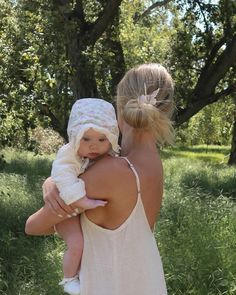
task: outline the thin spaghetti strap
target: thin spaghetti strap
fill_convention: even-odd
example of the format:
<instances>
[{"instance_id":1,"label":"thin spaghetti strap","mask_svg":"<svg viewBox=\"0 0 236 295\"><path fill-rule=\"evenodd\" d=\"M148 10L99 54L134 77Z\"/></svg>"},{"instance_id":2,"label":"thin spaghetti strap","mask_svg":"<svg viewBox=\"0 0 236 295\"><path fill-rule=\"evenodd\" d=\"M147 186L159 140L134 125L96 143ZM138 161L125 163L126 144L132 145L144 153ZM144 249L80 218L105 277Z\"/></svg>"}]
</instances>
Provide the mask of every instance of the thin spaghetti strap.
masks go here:
<instances>
[{"instance_id":1,"label":"thin spaghetti strap","mask_svg":"<svg viewBox=\"0 0 236 295\"><path fill-rule=\"evenodd\" d=\"M134 174L136 179L137 188L138 192L138 197L139 197L141 196L140 183L139 177L137 172L133 165L128 159L127 157L119 157L126 160Z\"/></svg>"}]
</instances>

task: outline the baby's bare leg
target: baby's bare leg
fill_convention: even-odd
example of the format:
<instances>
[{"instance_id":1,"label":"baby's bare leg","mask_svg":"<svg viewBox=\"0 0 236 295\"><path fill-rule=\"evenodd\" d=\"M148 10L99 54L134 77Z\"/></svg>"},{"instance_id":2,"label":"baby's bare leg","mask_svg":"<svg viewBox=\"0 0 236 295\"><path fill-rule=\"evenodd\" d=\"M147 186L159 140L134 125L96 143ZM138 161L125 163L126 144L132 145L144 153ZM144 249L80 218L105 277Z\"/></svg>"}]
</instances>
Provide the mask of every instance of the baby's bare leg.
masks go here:
<instances>
[{"instance_id":1,"label":"baby's bare leg","mask_svg":"<svg viewBox=\"0 0 236 295\"><path fill-rule=\"evenodd\" d=\"M81 226L79 217L72 217L56 225L56 229L58 233L63 239L67 245L67 249L64 254L63 265L64 278L71 278L77 275L77 274L79 270L81 260L83 248L83 238Z\"/></svg>"}]
</instances>

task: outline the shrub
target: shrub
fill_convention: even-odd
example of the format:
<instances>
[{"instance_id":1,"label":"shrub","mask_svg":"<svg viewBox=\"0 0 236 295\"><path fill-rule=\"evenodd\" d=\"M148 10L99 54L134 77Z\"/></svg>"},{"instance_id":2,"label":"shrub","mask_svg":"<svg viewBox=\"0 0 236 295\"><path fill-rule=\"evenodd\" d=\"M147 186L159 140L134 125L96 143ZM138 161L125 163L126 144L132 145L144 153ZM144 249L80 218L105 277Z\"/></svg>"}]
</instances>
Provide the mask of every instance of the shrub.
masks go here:
<instances>
[{"instance_id":1,"label":"shrub","mask_svg":"<svg viewBox=\"0 0 236 295\"><path fill-rule=\"evenodd\" d=\"M30 135L30 139L31 147L30 149L39 154L51 154L57 151L59 147L63 145L64 143L64 139L56 132L53 129L49 128L44 129L41 127L36 127L35 129L31 130Z\"/></svg>"}]
</instances>

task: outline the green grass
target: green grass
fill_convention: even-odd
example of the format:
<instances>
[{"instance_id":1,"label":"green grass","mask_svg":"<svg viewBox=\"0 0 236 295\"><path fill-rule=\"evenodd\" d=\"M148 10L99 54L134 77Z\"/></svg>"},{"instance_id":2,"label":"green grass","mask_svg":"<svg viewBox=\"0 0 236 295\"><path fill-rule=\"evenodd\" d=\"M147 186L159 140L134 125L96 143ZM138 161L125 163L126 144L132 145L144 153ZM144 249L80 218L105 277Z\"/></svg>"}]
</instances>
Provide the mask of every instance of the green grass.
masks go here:
<instances>
[{"instance_id":1,"label":"green grass","mask_svg":"<svg viewBox=\"0 0 236 295\"><path fill-rule=\"evenodd\" d=\"M236 168L226 166L229 147L198 147L164 149L161 153L164 160L165 178L165 192L163 206L158 220L155 234L163 262L169 295L231 295L236 294L236 182ZM56 237L29 237L24 234L24 225L28 216L43 204L42 198L41 185L44 179L49 175L52 157L36 156L31 153L7 149L3 151L7 163L1 167L0 174L1 215L0 224L0 295L62 295L58 282L62 277L61 258L64 246L61 240Z\"/></svg>"},{"instance_id":2,"label":"green grass","mask_svg":"<svg viewBox=\"0 0 236 295\"><path fill-rule=\"evenodd\" d=\"M12 150L5 150L4 154L7 163L0 173L0 193L1 197L0 210L1 214L0 225L0 294L9 295L55 295L62 294L58 286L58 282L61 277L61 259L62 245L60 240L55 237L29 237L24 234L24 227L27 217L31 214L43 204L41 189L41 185L44 179L49 175L51 162L48 158L40 156L35 156L31 153L19 152Z\"/></svg>"},{"instance_id":3,"label":"green grass","mask_svg":"<svg viewBox=\"0 0 236 295\"><path fill-rule=\"evenodd\" d=\"M203 295L221 295L226 294L231 295L236 294L236 221L235 215L236 211L236 169L223 164L222 160L229 151L226 149L218 150L209 146L207 159L204 150L194 147L193 150L189 148L174 149L163 151L165 158L164 164L165 172L165 194L163 207L157 226L157 240L163 260L169 294L174 295L186 294Z\"/></svg>"},{"instance_id":4,"label":"green grass","mask_svg":"<svg viewBox=\"0 0 236 295\"><path fill-rule=\"evenodd\" d=\"M195 160L195 159L205 161L203 162L207 162L216 163L217 162L221 164L225 163L226 165L230 152L229 147L225 146L215 146L197 145L199 146L187 147L173 147L162 151L162 155L165 159L170 157L181 158L189 158Z\"/></svg>"}]
</instances>

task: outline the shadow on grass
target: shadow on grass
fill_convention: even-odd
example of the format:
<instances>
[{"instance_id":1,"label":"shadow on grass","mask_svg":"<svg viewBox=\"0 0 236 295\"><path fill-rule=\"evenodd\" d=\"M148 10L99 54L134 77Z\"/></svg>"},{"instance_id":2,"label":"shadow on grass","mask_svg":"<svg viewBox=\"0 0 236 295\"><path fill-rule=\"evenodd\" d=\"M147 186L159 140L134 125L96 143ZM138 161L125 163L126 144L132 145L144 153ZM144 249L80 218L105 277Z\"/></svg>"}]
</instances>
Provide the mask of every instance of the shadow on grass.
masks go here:
<instances>
[{"instance_id":1,"label":"shadow on grass","mask_svg":"<svg viewBox=\"0 0 236 295\"><path fill-rule=\"evenodd\" d=\"M44 158L34 158L32 159L13 159L5 164L4 168L1 171L1 178L5 178L5 188L3 185L0 189L0 193L3 194L7 187L10 182L6 179L9 177L14 177L14 174L17 180L17 175L22 176L21 179L22 184L32 198L32 203L38 200L42 200L42 184L45 179L50 176L51 166L51 160ZM11 190L9 188L10 192L11 194Z\"/></svg>"},{"instance_id":2,"label":"shadow on grass","mask_svg":"<svg viewBox=\"0 0 236 295\"><path fill-rule=\"evenodd\" d=\"M1 218L0 221L0 277L0 294L12 295L23 294L31 295L42 294L50 294L55 295L62 294L60 288L57 286L60 279L61 261L56 252L57 245L54 237L34 237L26 236L24 232L25 221L32 210L32 204L22 203L19 207L19 203L16 202L16 206L14 206L14 202L8 201L0 203Z\"/></svg>"},{"instance_id":3,"label":"shadow on grass","mask_svg":"<svg viewBox=\"0 0 236 295\"><path fill-rule=\"evenodd\" d=\"M58 282L61 278L61 258L57 247L64 244L60 240L54 237L34 237L26 236L24 232L25 222L30 215L42 206L43 202L41 186L43 179L50 174L51 162L48 158L21 158L9 159L1 171L0 186L1 184L0 192L1 196L0 209L1 213L0 226L0 294L9 295L17 295L21 294L34 295L58 295L63 294L60 287L58 286Z\"/></svg>"},{"instance_id":4,"label":"shadow on grass","mask_svg":"<svg viewBox=\"0 0 236 295\"><path fill-rule=\"evenodd\" d=\"M2 170L2 172L9 173L11 173L23 175L30 175L47 176L51 173L50 172L52 161L48 159L44 158L33 158L31 159L13 159L5 164Z\"/></svg>"},{"instance_id":5,"label":"shadow on grass","mask_svg":"<svg viewBox=\"0 0 236 295\"><path fill-rule=\"evenodd\" d=\"M199 171L189 171L183 174L181 178L181 183L183 187L187 189L191 189L195 188L198 193L198 196L203 197L211 195L214 198L221 196L225 196L230 198L236 201L236 172L226 176L222 175L218 175L217 170L217 164L211 172L211 173L207 172L204 168Z\"/></svg>"}]
</instances>

